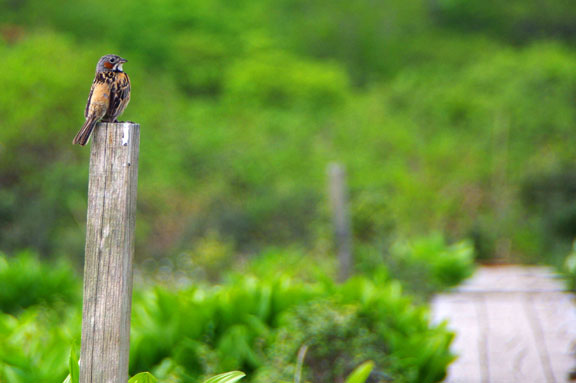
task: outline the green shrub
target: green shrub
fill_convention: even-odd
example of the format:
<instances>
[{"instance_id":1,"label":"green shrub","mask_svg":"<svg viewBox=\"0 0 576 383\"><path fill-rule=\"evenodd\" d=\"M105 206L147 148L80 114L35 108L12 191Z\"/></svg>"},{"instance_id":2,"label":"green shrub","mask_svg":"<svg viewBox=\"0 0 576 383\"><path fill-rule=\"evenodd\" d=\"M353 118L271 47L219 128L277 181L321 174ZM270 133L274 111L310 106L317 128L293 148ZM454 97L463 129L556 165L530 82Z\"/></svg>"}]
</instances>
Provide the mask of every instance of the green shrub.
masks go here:
<instances>
[{"instance_id":1,"label":"green shrub","mask_svg":"<svg viewBox=\"0 0 576 383\"><path fill-rule=\"evenodd\" d=\"M320 283L305 283L285 277L274 276L270 281L266 278L238 277L228 284L215 288L196 288L177 291L158 288L139 297L134 304L131 361L131 369L136 371L151 370L159 377L179 376L187 382L223 369L241 369L251 374L268 365L269 348L281 347L275 344L281 334L294 336L293 346L306 336L295 332L294 324L287 325L283 315L309 302L330 300L333 304L333 310L315 316L338 319L341 311L349 313L343 319L349 326L342 330L342 338L352 337L351 328L362 322L365 330L358 334L358 352L369 344L381 344L387 357L375 352L365 355L380 360L386 359L383 370L403 375L408 382L421 383L439 381L453 357L448 350L452 335L442 327L430 326L426 309L414 306L410 299L403 295L399 285L380 279L372 281L366 278L354 278L341 287L327 280ZM319 332L323 334L338 323L328 324L318 319ZM344 363L340 374L346 375L362 360L358 359L355 365ZM283 355L283 361L291 365L295 360L287 360L292 350Z\"/></svg>"},{"instance_id":2,"label":"green shrub","mask_svg":"<svg viewBox=\"0 0 576 383\"><path fill-rule=\"evenodd\" d=\"M576 241L574 241L572 246L572 250L565 259L561 269L567 281L568 287L572 290L576 290Z\"/></svg>"},{"instance_id":3,"label":"green shrub","mask_svg":"<svg viewBox=\"0 0 576 383\"><path fill-rule=\"evenodd\" d=\"M437 21L454 29L464 31L482 32L500 38L515 42L524 42L553 37L570 41L576 40L576 35L570 27L570 20L576 16L576 8L573 3L560 1L552 1L544 5L534 0L513 0L506 3L492 0L456 0L454 1L434 1L432 8Z\"/></svg>"},{"instance_id":4,"label":"green shrub","mask_svg":"<svg viewBox=\"0 0 576 383\"><path fill-rule=\"evenodd\" d=\"M572 162L568 137L576 119L571 100L576 85L575 56L564 46L549 42L522 48L504 46L485 37L449 37L443 33L415 37L405 48L406 62L395 75L362 88L350 86L345 62L314 58L280 44L264 30L233 34L223 22L209 18L209 28L197 16L225 6L214 0L204 8L162 13L160 31L177 35L161 44L176 44L182 49L162 48L170 53L126 51L136 93L124 117L142 123L141 167L138 220L137 256L151 258L192 251L197 240L215 231L240 251L252 253L269 246L310 245L326 240L325 167L333 159L346 163L350 177L352 219L357 240L370 243L386 235L408 236L437 230L455 238L475 235L489 256L510 241L510 254L532 255L549 254L543 246L556 241L538 239L546 219L520 203L519 190L538 175L554 174ZM0 77L5 86L0 99L0 117L4 123L0 136L2 159L0 166L0 243L3 250L33 248L43 254L79 255L82 249L88 151L58 143L65 142L78 130L99 44L87 51L63 32L42 33L31 30L12 43L0 43L0 64L7 69ZM57 66L45 65L57 55L76 69L65 75ZM170 19L183 22L189 18L200 24L197 29L187 26L173 30ZM149 82L151 64L164 65ZM32 98L24 110L15 100L27 99L29 93ZM146 21L157 22L149 14Z\"/></svg>"},{"instance_id":5,"label":"green shrub","mask_svg":"<svg viewBox=\"0 0 576 383\"><path fill-rule=\"evenodd\" d=\"M418 1L392 0L375 4L369 0L358 0L353 2L342 0L314 0L310 1L294 0L284 0L270 3L275 5L268 13L272 30L278 39L297 52L308 56L326 58L342 63L356 84L367 84L384 74L393 74L408 63L402 59L406 45L410 44L410 40L421 33L430 33L426 3Z\"/></svg>"},{"instance_id":6,"label":"green shrub","mask_svg":"<svg viewBox=\"0 0 576 383\"><path fill-rule=\"evenodd\" d=\"M377 365L377 371L405 378L407 382L421 383L434 382L444 373L451 358L449 350L451 335L444 327L430 324L426 309L416 305L405 295L397 282L391 282L378 273L374 279L358 276L341 285L334 283L329 277L320 275L320 270L311 273L306 279L282 274L272 266L267 274L266 261L244 275L232 275L226 283L219 286L200 286L181 288L171 285L135 289L132 320L130 372L150 371L162 381L194 382L223 370L241 369L253 375L269 364L269 351L281 346L275 343L283 337L293 336L292 347L315 332L319 336L315 348L311 350L311 356L318 355L318 366L325 357L339 359L338 376L346 376L360 363L371 358ZM78 280L68 268L40 263L31 254L23 253L13 261L2 258L2 282L9 281L6 291L19 298L6 300L18 315L0 314L0 378L17 383L32 381L62 381L66 376L69 346L80 338L80 301L69 291L80 292ZM340 346L334 355L324 354L330 350L320 345L333 330L338 336ZM291 267L298 268L312 261L293 254L288 256ZM346 348L355 345L355 349L353 363L341 361L348 358ZM70 294L61 298L55 291ZM21 301L28 294L35 299ZM293 363L285 353L285 363ZM30 278L23 283L22 275Z\"/></svg>"},{"instance_id":7,"label":"green shrub","mask_svg":"<svg viewBox=\"0 0 576 383\"><path fill-rule=\"evenodd\" d=\"M372 359L375 366L374 378L385 377L396 382L402 382L401 371L390 371L394 363L390 354L389 346L383 337L376 333L373 323L361 316L356 305L339 305L329 302L318 302L297 307L286 314L283 318L279 329L267 353L267 359L255 378L255 382L275 382L292 381L301 367L302 381L321 382L341 382L361 363Z\"/></svg>"},{"instance_id":8,"label":"green shrub","mask_svg":"<svg viewBox=\"0 0 576 383\"><path fill-rule=\"evenodd\" d=\"M206 279L213 282L217 281L234 266L235 252L233 246L230 242L223 239L214 233L210 233L197 241L192 250L183 252L179 256L179 262L174 267L181 274L192 277L194 279Z\"/></svg>"},{"instance_id":9,"label":"green shrub","mask_svg":"<svg viewBox=\"0 0 576 383\"><path fill-rule=\"evenodd\" d=\"M287 52L278 51L258 54L237 62L229 68L226 78L226 93L233 101L247 103L255 102L259 105L268 105L281 107L294 106L306 106L314 109L327 107L341 103L350 90L346 73L335 64L321 63L297 57Z\"/></svg>"},{"instance_id":10,"label":"green shrub","mask_svg":"<svg viewBox=\"0 0 576 383\"><path fill-rule=\"evenodd\" d=\"M424 237L419 237L409 240L396 240L390 246L389 250L385 251L371 246L364 246L359 248L359 270L371 276L378 272L383 273L390 278L399 280L407 290L423 298L427 298L436 293L457 285L473 274L474 268L474 258L475 252L471 241L462 241L451 244L447 244L443 236L438 233Z\"/></svg>"},{"instance_id":11,"label":"green shrub","mask_svg":"<svg viewBox=\"0 0 576 383\"><path fill-rule=\"evenodd\" d=\"M572 202L576 196L576 171L570 168L543 172L529 176L522 186L521 194L523 203L530 213L538 217L540 222L536 229L540 235L540 240L548 244L548 248L564 255L569 249L570 243L576 235L576 211Z\"/></svg>"},{"instance_id":12,"label":"green shrub","mask_svg":"<svg viewBox=\"0 0 576 383\"><path fill-rule=\"evenodd\" d=\"M8 256L0 253L0 381L15 383L62 381L68 368L66 362L70 344L80 340L80 298L81 286L75 271L65 262L42 262L34 252L23 251L12 256Z\"/></svg>"},{"instance_id":13,"label":"green shrub","mask_svg":"<svg viewBox=\"0 0 576 383\"><path fill-rule=\"evenodd\" d=\"M185 370L184 376L195 380L202 375L215 373L219 369L227 370L237 368L247 371L252 371L261 366L263 357L261 343L276 325L279 314L289 308L307 301L316 295L317 288L299 286L284 278L267 281L262 281L248 276L218 288L195 288L177 291L158 288L147 292L136 300L133 312L133 326L131 354L131 368L137 371L149 370L169 357L173 366L167 370L172 371L181 365ZM147 302L140 306L137 302Z\"/></svg>"},{"instance_id":14,"label":"green shrub","mask_svg":"<svg viewBox=\"0 0 576 383\"><path fill-rule=\"evenodd\" d=\"M0 313L0 381L14 383L45 382L62 382L68 372L68 358L71 343L79 343L79 333L81 325L80 317L80 311L73 308L59 311L36 307L30 307L16 317L8 314Z\"/></svg>"},{"instance_id":15,"label":"green shrub","mask_svg":"<svg viewBox=\"0 0 576 383\"><path fill-rule=\"evenodd\" d=\"M295 280L300 280L304 282L315 282L333 279L337 276L337 261L336 257L319 254L312 252L307 252L302 249L296 248L276 248L272 247L263 250L261 253L253 256L248 260L234 269L229 273L228 278L243 278L247 275L264 277L268 279L289 277Z\"/></svg>"},{"instance_id":16,"label":"green shrub","mask_svg":"<svg viewBox=\"0 0 576 383\"><path fill-rule=\"evenodd\" d=\"M439 382L444 379L447 367L452 362L454 358L449 349L453 336L444 325L434 325L430 324L428 312L424 306L415 305L411 298L405 295L400 284L396 281L388 282L380 277L372 279L360 277L350 279L336 294L337 301L346 304L358 304L360 315L374 325L374 329L377 335L382 337L389 346L390 356L394 363L391 367L392 371L400 371L408 382Z\"/></svg>"},{"instance_id":17,"label":"green shrub","mask_svg":"<svg viewBox=\"0 0 576 383\"><path fill-rule=\"evenodd\" d=\"M35 253L27 251L23 251L11 257L0 253L0 311L7 313L17 313L31 306L40 304L52 305L76 303L79 301L80 287L79 281L75 271L65 261L47 263L41 262Z\"/></svg>"}]
</instances>

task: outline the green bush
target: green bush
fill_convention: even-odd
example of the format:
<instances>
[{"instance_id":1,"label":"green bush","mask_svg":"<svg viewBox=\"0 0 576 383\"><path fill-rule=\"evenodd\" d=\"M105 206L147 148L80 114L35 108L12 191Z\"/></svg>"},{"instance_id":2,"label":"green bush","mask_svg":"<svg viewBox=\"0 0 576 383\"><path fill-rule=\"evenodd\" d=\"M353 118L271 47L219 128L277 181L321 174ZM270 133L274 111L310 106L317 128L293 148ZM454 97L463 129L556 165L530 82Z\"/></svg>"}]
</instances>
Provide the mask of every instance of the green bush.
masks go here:
<instances>
[{"instance_id":1,"label":"green bush","mask_svg":"<svg viewBox=\"0 0 576 383\"><path fill-rule=\"evenodd\" d=\"M511 250L505 257L540 255L545 252L533 238L541 234L533 225L543 218L530 213L521 203L520 193L521 185L535 174L550 173L570 162L566 138L576 118L571 99L576 85L575 56L559 44L541 43L519 50L499 47L481 58L449 71L432 65L406 70L364 99L357 100L351 108L356 116L364 116L367 120L362 126L356 124L355 135L365 137L363 141L354 140L351 136L341 138L338 143L344 153L363 153L363 158L349 156L350 174L356 169L362 174L353 179L355 189L372 188L384 198L387 216L393 219L393 231L403 237L430 231L431 226L456 238L473 234L485 240L480 245L495 249L508 240ZM343 131L345 126L351 126L357 119L351 117L337 123L336 131ZM373 147L362 145L365 139L375 143ZM508 76L511 70L515 71L515 76ZM528 97L537 94L544 97ZM376 129L385 125L388 129Z\"/></svg>"},{"instance_id":2,"label":"green bush","mask_svg":"<svg viewBox=\"0 0 576 383\"><path fill-rule=\"evenodd\" d=\"M214 231L241 252L254 253L267 246L302 245L311 247L328 239L325 183L327 163L337 160L348 165L352 216L357 241L370 244L385 235L406 237L432 231L446 232L451 238L474 236L489 257L510 242L510 255L532 256L547 253L545 245L559 240L569 247L569 242L556 236L540 240L546 218L520 202L519 193L530 180L570 168L571 148L566 139L576 118L571 102L576 82L574 53L562 45L548 41L517 49L479 36L450 38L442 31L415 37L401 49L406 64L385 81L374 80L364 88L351 85L343 60L316 57L278 43L273 32L246 30L210 18L209 26L199 22L212 9L227 8L212 1L203 9L184 9L181 14L167 11L157 20L159 31L177 35L161 43L181 46L154 57L158 52L127 51L135 94L124 118L142 123L141 162L137 254L140 258L156 258L193 251L194 243ZM5 88L0 98L0 116L5 125L0 134L2 161L0 165L0 247L7 251L31 247L43 254L81 255L86 203L87 151L66 144L82 122L82 112L100 45L85 50L64 32L41 33L33 29L0 46ZM48 65L55 55L70 63L71 74L64 75L58 66ZM200 23L198 27L174 28L170 23L190 19ZM28 108L21 108L17 101L31 95ZM152 62L162 67L150 82ZM258 17L256 9L243 9L246 17ZM141 40L138 44L159 43Z\"/></svg>"},{"instance_id":3,"label":"green bush","mask_svg":"<svg viewBox=\"0 0 576 383\"><path fill-rule=\"evenodd\" d=\"M552 171L543 171L535 173L528 177L522 186L521 195L523 204L532 215L538 217L539 221L535 229L539 234L538 239L547 245L541 247L553 251L549 259L558 265L569 250L571 242L576 235L576 210L571 202L576 196L576 171L571 168L565 168ZM559 257L553 257L556 253Z\"/></svg>"},{"instance_id":4,"label":"green bush","mask_svg":"<svg viewBox=\"0 0 576 383\"><path fill-rule=\"evenodd\" d=\"M372 360L375 367L374 378L383 377L398 382L403 381L401 371L390 371L394 363L390 354L389 345L374 330L374 324L359 314L357 305L339 305L327 302L317 302L295 308L283 317L281 326L267 353L267 359L255 378L255 382L285 382L293 381L295 375L301 373L304 381L319 382L335 382L342 381L361 363Z\"/></svg>"},{"instance_id":5,"label":"green bush","mask_svg":"<svg viewBox=\"0 0 576 383\"><path fill-rule=\"evenodd\" d=\"M0 311L6 313L17 313L31 306L42 304L50 306L64 304L77 303L79 299L80 284L75 271L69 264L63 261L57 263L53 261L49 264L40 261L37 255L31 252L24 251L10 257L0 252Z\"/></svg>"},{"instance_id":6,"label":"green bush","mask_svg":"<svg viewBox=\"0 0 576 383\"><path fill-rule=\"evenodd\" d=\"M8 252L29 247L43 254L81 255L85 212L87 151L66 144L79 127L95 62L101 54L116 51L131 60L126 68L133 81L134 95L124 117L142 124L137 256L155 259L193 250L195 241L215 231L240 251L252 253L269 246L316 245L326 240L325 167L334 159L347 165L350 177L352 218L357 241L372 243L385 235L406 237L433 231L445 232L451 238L474 237L481 256L530 259L552 253L546 244L563 242L554 252L564 253L570 241L545 231L548 218L520 203L519 192L531 180L574 167L569 137L576 118L573 106L576 60L569 46L557 41L573 40L573 31L565 25L576 8L555 0L544 5L516 0L506 4L489 1L392 1L263 0L231 2L216 0L186 3L154 0L118 2L115 15L103 15L96 0L52 1L29 0L1 5L0 54L2 93L0 97L0 184L0 248ZM455 29L474 29L465 34L453 33ZM525 45L508 44L520 38ZM128 24L121 15L133 15Z\"/></svg>"},{"instance_id":7,"label":"green bush","mask_svg":"<svg viewBox=\"0 0 576 383\"><path fill-rule=\"evenodd\" d=\"M350 91L347 75L335 64L329 64L312 61L297 57L286 52L267 52L254 55L244 60L240 60L230 67L226 79L226 93L233 101L248 102L281 107L294 106L303 106L314 109L330 107L341 103Z\"/></svg>"},{"instance_id":8,"label":"green bush","mask_svg":"<svg viewBox=\"0 0 576 383\"><path fill-rule=\"evenodd\" d=\"M562 269L561 269L567 281L568 287L572 290L576 290L576 241L573 242L572 250L565 259Z\"/></svg>"},{"instance_id":9,"label":"green bush","mask_svg":"<svg viewBox=\"0 0 576 383\"><path fill-rule=\"evenodd\" d=\"M285 337L294 337L287 341L293 349L303 339L311 339L312 333L319 338L310 352L311 359L318 357L318 366L322 365L324 358L332 358L340 366L335 373L339 376L346 376L359 364L369 359L376 363L376 371L400 377L409 382L422 383L439 381L452 357L448 349L452 335L442 326L430 325L426 308L414 304L411 299L403 294L400 285L379 274L371 278L359 275L340 286L319 269L301 278L293 271L312 261L296 253L287 255L288 269L284 275L264 257L243 275L237 273L229 277L227 283L217 286L178 287L174 284L135 289L132 319L130 372L149 371L163 381L194 382L223 370L241 369L255 375L264 367L278 364L282 371L294 362L289 351L278 361L271 360L269 355L278 353ZM2 282L8 281L1 293L12 292L12 298L5 300L16 314L1 313L0 318L0 378L16 383L38 380L62 381L65 377L70 344L76 344L80 338L80 301L74 297L80 292L79 280L68 267L43 264L26 252L9 261L1 257ZM322 344L333 331L341 345L332 356Z\"/></svg>"},{"instance_id":10,"label":"green bush","mask_svg":"<svg viewBox=\"0 0 576 383\"><path fill-rule=\"evenodd\" d=\"M37 307L30 307L16 317L9 314L0 313L0 381L14 383L45 382L62 382L68 372L68 356L71 344L79 343L79 333L81 325L81 320L80 310L73 308L62 310L49 310Z\"/></svg>"},{"instance_id":11,"label":"green bush","mask_svg":"<svg viewBox=\"0 0 576 383\"><path fill-rule=\"evenodd\" d=\"M382 346L386 354L366 353L371 357L387 360L382 369L405 376L407 382L435 382L440 380L452 358L448 348L451 341L451 334L442 327L430 326L426 310L414 306L408 297L403 296L399 285L382 280L372 281L365 278L356 278L341 286L328 281L310 284L276 276L273 280L249 277L237 278L232 282L215 289L190 289L175 291L157 288L138 298L134 307L131 362L131 369L136 371L151 370L160 378L177 375L186 381L193 381L206 374L212 374L219 369L241 369L251 374L268 365L269 347L274 348L279 333L295 335L294 345L307 334L294 333L283 317L287 313L309 302L331 300L336 311L354 309L345 321L365 320L365 330L358 340L358 353L369 341ZM343 368L339 373L348 374L354 366L341 361ZM345 322L350 325L343 330L343 336L351 337L352 322ZM285 354L283 361L289 364L295 362L287 358L293 350ZM328 311L325 316L338 315ZM141 306L137 302L147 302ZM355 360L356 365L363 360ZM317 325L322 327L321 320Z\"/></svg>"},{"instance_id":12,"label":"green bush","mask_svg":"<svg viewBox=\"0 0 576 383\"><path fill-rule=\"evenodd\" d=\"M359 270L370 275L377 273L383 273L389 278L401 281L406 290L424 299L428 298L433 294L447 289L456 286L472 275L475 267L474 263L475 253L473 245L470 241L462 241L451 244L447 244L443 236L438 233L423 237L419 237L409 240L397 240L393 242L388 250L382 250L374 247L366 246L358 248L359 262L358 266Z\"/></svg>"},{"instance_id":13,"label":"green bush","mask_svg":"<svg viewBox=\"0 0 576 383\"><path fill-rule=\"evenodd\" d=\"M146 302L145 305L134 304L131 367L137 371L149 370L169 357L173 366L182 366L186 370L183 376L196 379L203 374L212 374L216 372L213 368L228 370L238 368L250 372L261 365L263 356L261 349L258 345L264 340L275 324L279 314L288 308L314 298L316 288L306 287L299 287L285 278L270 282L260 281L254 278L243 278L223 287L212 289L201 289L195 288L178 291L158 288L145 293L138 301Z\"/></svg>"},{"instance_id":14,"label":"green bush","mask_svg":"<svg viewBox=\"0 0 576 383\"><path fill-rule=\"evenodd\" d=\"M321 253L307 252L302 249L296 248L272 248L265 249L261 252L242 264L232 269L228 276L229 279L242 278L248 275L264 277L268 279L289 277L295 280L300 280L304 282L316 282L333 279L337 276L337 259L331 255L327 256Z\"/></svg>"},{"instance_id":15,"label":"green bush","mask_svg":"<svg viewBox=\"0 0 576 383\"><path fill-rule=\"evenodd\" d=\"M506 3L492 0L456 0L454 1L432 1L432 9L437 20L443 24L461 31L483 32L504 39L515 42L524 42L553 37L569 41L576 39L576 34L570 26L570 21L576 14L576 8L572 2L552 1L543 5L535 0L513 0Z\"/></svg>"},{"instance_id":16,"label":"green bush","mask_svg":"<svg viewBox=\"0 0 576 383\"><path fill-rule=\"evenodd\" d=\"M406 262L405 269L421 266L419 267L429 268L432 277L430 282L440 289L444 289L450 287L456 286L471 275L474 269L474 251L471 243L466 241L459 242L452 245L447 245L443 237L437 233L428 237L425 237L411 241L399 241L393 245L390 256L402 262Z\"/></svg>"}]
</instances>

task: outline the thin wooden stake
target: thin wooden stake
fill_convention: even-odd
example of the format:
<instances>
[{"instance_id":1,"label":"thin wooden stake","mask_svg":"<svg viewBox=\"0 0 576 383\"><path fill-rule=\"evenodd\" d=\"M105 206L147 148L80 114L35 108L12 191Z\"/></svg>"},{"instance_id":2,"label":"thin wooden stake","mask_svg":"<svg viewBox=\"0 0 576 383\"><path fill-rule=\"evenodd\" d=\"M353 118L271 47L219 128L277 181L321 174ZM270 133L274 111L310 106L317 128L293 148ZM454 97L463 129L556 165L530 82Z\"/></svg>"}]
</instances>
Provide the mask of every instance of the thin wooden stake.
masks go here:
<instances>
[{"instance_id":1,"label":"thin wooden stake","mask_svg":"<svg viewBox=\"0 0 576 383\"><path fill-rule=\"evenodd\" d=\"M330 188L330 199L331 205L334 236L339 260L339 281L342 282L346 281L352 273L352 244L348 206L348 193L346 183L346 174L345 169L341 164L335 163L331 163L328 168Z\"/></svg>"},{"instance_id":2,"label":"thin wooden stake","mask_svg":"<svg viewBox=\"0 0 576 383\"><path fill-rule=\"evenodd\" d=\"M128 379L129 344L132 291L132 265L134 249L134 237L137 184L139 137L140 128L138 124L126 122L127 123L101 123L95 128L92 139L90 163L86 243L85 253L83 313L80 366L80 383L126 383Z\"/></svg>"}]
</instances>

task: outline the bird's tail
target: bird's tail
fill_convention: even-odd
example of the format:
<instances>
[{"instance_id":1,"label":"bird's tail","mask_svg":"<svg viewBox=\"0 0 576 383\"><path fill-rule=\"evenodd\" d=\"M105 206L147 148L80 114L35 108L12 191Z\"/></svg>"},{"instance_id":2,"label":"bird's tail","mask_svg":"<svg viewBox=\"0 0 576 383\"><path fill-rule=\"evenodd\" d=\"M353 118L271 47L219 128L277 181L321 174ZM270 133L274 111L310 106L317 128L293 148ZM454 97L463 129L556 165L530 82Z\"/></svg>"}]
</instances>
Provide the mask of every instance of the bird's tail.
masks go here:
<instances>
[{"instance_id":1,"label":"bird's tail","mask_svg":"<svg viewBox=\"0 0 576 383\"><path fill-rule=\"evenodd\" d=\"M94 128L98 120L92 117L88 117L82 127L73 140L73 144L78 144L83 146L87 143Z\"/></svg>"}]
</instances>

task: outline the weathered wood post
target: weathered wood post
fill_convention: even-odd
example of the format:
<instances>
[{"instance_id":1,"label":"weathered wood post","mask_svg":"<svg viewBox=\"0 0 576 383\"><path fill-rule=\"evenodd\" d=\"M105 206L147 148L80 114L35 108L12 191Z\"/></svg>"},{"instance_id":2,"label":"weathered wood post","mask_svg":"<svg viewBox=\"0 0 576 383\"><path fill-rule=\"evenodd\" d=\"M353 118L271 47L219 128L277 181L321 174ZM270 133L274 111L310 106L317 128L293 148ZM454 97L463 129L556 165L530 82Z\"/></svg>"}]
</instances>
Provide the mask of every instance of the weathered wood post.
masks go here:
<instances>
[{"instance_id":1,"label":"weathered wood post","mask_svg":"<svg viewBox=\"0 0 576 383\"><path fill-rule=\"evenodd\" d=\"M348 208L348 193L346 183L346 173L343 165L336 163L331 163L328 168L329 180L329 189L334 237L339 260L339 281L343 282L347 280L351 274L353 265L352 260L352 244L350 224L350 218Z\"/></svg>"},{"instance_id":2,"label":"weathered wood post","mask_svg":"<svg viewBox=\"0 0 576 383\"><path fill-rule=\"evenodd\" d=\"M123 123L100 123L93 132L91 148L85 256L83 307L80 365L80 383L126 383L128 379L129 344L132 291L132 264L134 249L134 237L137 184L139 138L140 129L139 124L125 122Z\"/></svg>"}]
</instances>

